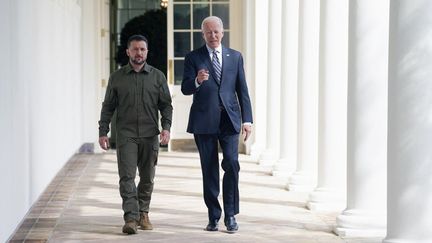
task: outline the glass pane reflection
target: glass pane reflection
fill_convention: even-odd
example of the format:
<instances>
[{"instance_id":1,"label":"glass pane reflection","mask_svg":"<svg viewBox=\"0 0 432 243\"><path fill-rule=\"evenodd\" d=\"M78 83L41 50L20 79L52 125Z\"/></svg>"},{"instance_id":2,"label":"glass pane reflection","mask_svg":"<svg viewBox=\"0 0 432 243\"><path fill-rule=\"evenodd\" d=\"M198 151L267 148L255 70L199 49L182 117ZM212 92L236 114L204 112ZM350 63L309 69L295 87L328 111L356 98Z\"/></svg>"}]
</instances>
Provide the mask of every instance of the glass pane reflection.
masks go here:
<instances>
[{"instance_id":1,"label":"glass pane reflection","mask_svg":"<svg viewBox=\"0 0 432 243\"><path fill-rule=\"evenodd\" d=\"M204 45L205 43L205 42L202 36L202 32L194 32L193 35L193 49L196 49Z\"/></svg>"},{"instance_id":2,"label":"glass pane reflection","mask_svg":"<svg viewBox=\"0 0 432 243\"><path fill-rule=\"evenodd\" d=\"M184 57L190 50L191 44L190 33L188 32L175 32L174 35L174 56L177 57Z\"/></svg>"},{"instance_id":3,"label":"glass pane reflection","mask_svg":"<svg viewBox=\"0 0 432 243\"><path fill-rule=\"evenodd\" d=\"M174 84L177 85L181 85L183 76L183 72L184 60L174 60Z\"/></svg>"},{"instance_id":4,"label":"glass pane reflection","mask_svg":"<svg viewBox=\"0 0 432 243\"><path fill-rule=\"evenodd\" d=\"M179 4L175 4L174 7L174 17L173 15L174 21L174 29L190 29L190 7L189 5Z\"/></svg>"},{"instance_id":5,"label":"glass pane reflection","mask_svg":"<svg viewBox=\"0 0 432 243\"><path fill-rule=\"evenodd\" d=\"M152 9L159 9L160 7L160 1L158 0L134 0L130 1L130 8L141 9L151 10Z\"/></svg>"},{"instance_id":6,"label":"glass pane reflection","mask_svg":"<svg viewBox=\"0 0 432 243\"><path fill-rule=\"evenodd\" d=\"M128 1L129 0L118 0L117 4L117 8L120 9L125 9L129 8Z\"/></svg>"},{"instance_id":7,"label":"glass pane reflection","mask_svg":"<svg viewBox=\"0 0 432 243\"><path fill-rule=\"evenodd\" d=\"M129 11L127 10L117 10L117 33L120 33L124 26L129 20Z\"/></svg>"},{"instance_id":8,"label":"glass pane reflection","mask_svg":"<svg viewBox=\"0 0 432 243\"><path fill-rule=\"evenodd\" d=\"M222 45L226 47L229 47L229 32L225 31L224 34L224 36L222 40Z\"/></svg>"},{"instance_id":9,"label":"glass pane reflection","mask_svg":"<svg viewBox=\"0 0 432 243\"><path fill-rule=\"evenodd\" d=\"M224 29L228 29L230 28L229 17L229 5L227 4L213 4L213 9L212 11L214 16L218 16L223 21Z\"/></svg>"},{"instance_id":10,"label":"glass pane reflection","mask_svg":"<svg viewBox=\"0 0 432 243\"><path fill-rule=\"evenodd\" d=\"M193 28L196 29L201 29L201 26L202 20L210 15L210 11L209 4L194 4L193 7Z\"/></svg>"}]
</instances>

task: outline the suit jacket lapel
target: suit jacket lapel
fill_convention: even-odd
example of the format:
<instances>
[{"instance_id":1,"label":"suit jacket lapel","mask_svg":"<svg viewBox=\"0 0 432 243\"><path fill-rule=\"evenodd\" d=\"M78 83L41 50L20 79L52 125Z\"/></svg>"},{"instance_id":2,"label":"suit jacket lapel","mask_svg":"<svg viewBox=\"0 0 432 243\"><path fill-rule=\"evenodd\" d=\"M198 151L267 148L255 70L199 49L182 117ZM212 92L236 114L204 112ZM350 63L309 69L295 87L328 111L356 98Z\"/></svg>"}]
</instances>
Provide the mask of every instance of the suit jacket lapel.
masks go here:
<instances>
[{"instance_id":1,"label":"suit jacket lapel","mask_svg":"<svg viewBox=\"0 0 432 243\"><path fill-rule=\"evenodd\" d=\"M220 85L220 81L215 79L215 74L212 63L211 62L210 55L208 51L206 46L204 45L201 49L200 54L201 52L201 58L205 64L206 67L201 67L198 69L204 68L208 70L210 70L209 71L211 75L210 75L215 82L219 85Z\"/></svg>"},{"instance_id":2,"label":"suit jacket lapel","mask_svg":"<svg viewBox=\"0 0 432 243\"><path fill-rule=\"evenodd\" d=\"M225 72L225 69L231 65L231 61L229 49L222 46L222 69L221 80L225 80L224 78L227 72Z\"/></svg>"}]
</instances>

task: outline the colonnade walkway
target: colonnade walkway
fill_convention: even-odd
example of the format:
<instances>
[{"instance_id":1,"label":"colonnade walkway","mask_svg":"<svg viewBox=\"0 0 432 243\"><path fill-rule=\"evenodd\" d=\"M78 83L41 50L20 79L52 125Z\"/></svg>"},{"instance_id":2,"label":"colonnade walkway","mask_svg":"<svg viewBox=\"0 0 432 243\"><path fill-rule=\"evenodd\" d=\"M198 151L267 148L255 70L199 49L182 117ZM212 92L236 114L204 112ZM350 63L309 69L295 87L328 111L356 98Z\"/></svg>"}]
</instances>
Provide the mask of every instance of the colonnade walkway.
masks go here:
<instances>
[{"instance_id":1,"label":"colonnade walkway","mask_svg":"<svg viewBox=\"0 0 432 243\"><path fill-rule=\"evenodd\" d=\"M120 196L118 190L118 178L115 151L99 154L78 154L72 157L33 206L12 237L9 242L165 242L176 243L209 242L254 242L319 243L337 243L341 242L358 243L379 243L381 239L367 238L343 239L332 233L337 213L316 213L305 208L308 193L298 192L291 192L284 189L286 180L271 176L268 168L264 168L245 155L240 155L240 213L237 217L239 232L235 234L227 234L222 222L219 232L208 232L203 230L207 222L207 213L202 197L202 182L198 154L189 152L160 152L156 173L155 186L149 216L155 230L149 231L139 230L137 235L125 235L120 232L123 224Z\"/></svg>"}]
</instances>

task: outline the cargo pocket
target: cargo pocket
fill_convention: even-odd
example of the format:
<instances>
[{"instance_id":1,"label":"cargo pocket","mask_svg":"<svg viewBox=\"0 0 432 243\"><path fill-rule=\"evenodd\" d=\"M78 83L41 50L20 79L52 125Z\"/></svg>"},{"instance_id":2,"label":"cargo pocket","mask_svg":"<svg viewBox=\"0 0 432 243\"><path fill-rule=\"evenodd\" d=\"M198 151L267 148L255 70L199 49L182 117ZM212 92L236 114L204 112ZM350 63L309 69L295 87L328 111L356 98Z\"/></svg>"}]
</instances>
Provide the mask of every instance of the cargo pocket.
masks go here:
<instances>
[{"instance_id":1,"label":"cargo pocket","mask_svg":"<svg viewBox=\"0 0 432 243\"><path fill-rule=\"evenodd\" d=\"M156 166L158 161L159 144L159 143L158 141L156 145L155 143L152 148L153 156L154 165Z\"/></svg>"}]
</instances>

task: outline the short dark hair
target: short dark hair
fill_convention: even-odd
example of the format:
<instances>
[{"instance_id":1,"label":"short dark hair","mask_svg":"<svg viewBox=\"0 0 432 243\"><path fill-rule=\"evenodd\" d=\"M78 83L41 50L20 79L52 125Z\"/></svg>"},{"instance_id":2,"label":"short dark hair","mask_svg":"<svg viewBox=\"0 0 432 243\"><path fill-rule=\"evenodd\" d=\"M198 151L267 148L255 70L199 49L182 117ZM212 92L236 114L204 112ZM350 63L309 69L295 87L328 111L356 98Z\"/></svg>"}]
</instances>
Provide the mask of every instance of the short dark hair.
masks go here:
<instances>
[{"instance_id":1,"label":"short dark hair","mask_svg":"<svg viewBox=\"0 0 432 243\"><path fill-rule=\"evenodd\" d=\"M142 35L137 34L135 35L130 36L127 42L127 46L128 48L130 47L130 43L133 41L143 41L147 44L146 45L148 49L148 41L146 37Z\"/></svg>"}]
</instances>

